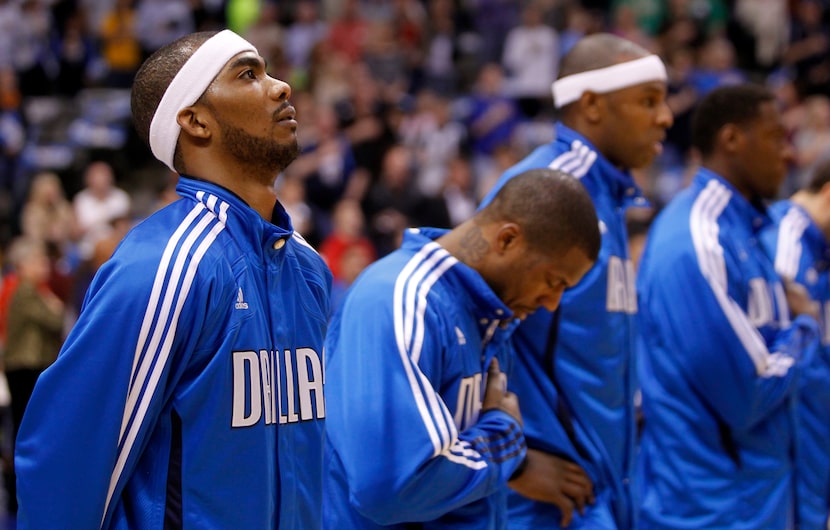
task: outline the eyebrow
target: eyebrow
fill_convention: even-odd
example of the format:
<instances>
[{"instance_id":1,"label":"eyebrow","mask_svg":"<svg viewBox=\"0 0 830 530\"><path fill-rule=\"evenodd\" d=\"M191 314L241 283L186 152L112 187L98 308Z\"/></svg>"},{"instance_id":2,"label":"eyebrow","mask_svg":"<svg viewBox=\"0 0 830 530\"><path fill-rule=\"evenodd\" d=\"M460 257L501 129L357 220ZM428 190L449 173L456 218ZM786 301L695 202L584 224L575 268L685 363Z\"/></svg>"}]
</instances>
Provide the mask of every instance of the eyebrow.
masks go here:
<instances>
[{"instance_id":1,"label":"eyebrow","mask_svg":"<svg viewBox=\"0 0 830 530\"><path fill-rule=\"evenodd\" d=\"M243 66L256 67L262 66L263 62L261 58L248 55L246 55L236 59L228 65L228 69L236 69Z\"/></svg>"}]
</instances>

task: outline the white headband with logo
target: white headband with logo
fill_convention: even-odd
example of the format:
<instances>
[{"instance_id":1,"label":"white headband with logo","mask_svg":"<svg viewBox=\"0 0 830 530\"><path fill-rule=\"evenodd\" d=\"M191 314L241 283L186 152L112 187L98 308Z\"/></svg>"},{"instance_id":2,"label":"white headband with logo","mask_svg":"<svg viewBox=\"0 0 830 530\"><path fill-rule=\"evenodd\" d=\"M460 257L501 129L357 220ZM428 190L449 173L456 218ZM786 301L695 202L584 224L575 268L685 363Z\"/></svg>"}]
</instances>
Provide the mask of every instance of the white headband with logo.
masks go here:
<instances>
[{"instance_id":1,"label":"white headband with logo","mask_svg":"<svg viewBox=\"0 0 830 530\"><path fill-rule=\"evenodd\" d=\"M555 81L552 86L552 90L555 107L560 108L579 99L586 90L598 93L607 93L646 82L667 80L666 69L661 59L655 55L649 55L644 57L606 67L566 76Z\"/></svg>"},{"instance_id":2,"label":"white headband with logo","mask_svg":"<svg viewBox=\"0 0 830 530\"><path fill-rule=\"evenodd\" d=\"M256 47L230 30L223 30L204 42L185 63L167 88L152 119L149 136L151 150L157 159L174 171L173 162L174 154L179 135L181 130L177 122L177 115L179 111L195 103L201 96L230 59L241 52L250 51L257 53Z\"/></svg>"}]
</instances>

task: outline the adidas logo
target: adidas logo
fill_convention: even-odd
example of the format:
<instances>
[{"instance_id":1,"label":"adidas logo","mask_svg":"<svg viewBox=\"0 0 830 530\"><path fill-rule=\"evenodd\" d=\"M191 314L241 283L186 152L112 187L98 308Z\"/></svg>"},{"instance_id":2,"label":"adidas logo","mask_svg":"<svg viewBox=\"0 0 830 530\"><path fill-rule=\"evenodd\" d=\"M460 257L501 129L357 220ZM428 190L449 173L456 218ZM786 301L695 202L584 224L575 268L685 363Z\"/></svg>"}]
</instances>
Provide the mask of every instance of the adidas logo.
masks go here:
<instances>
[{"instance_id":1,"label":"adidas logo","mask_svg":"<svg viewBox=\"0 0 830 530\"><path fill-rule=\"evenodd\" d=\"M459 327L455 327L455 331L458 339L458 344L461 345L465 345L467 341L466 342L466 338L463 333Z\"/></svg>"},{"instance_id":2,"label":"adidas logo","mask_svg":"<svg viewBox=\"0 0 830 530\"><path fill-rule=\"evenodd\" d=\"M238 291L237 300L235 307L237 309L248 309L248 303L244 301L243 294L241 287L240 287Z\"/></svg>"}]
</instances>

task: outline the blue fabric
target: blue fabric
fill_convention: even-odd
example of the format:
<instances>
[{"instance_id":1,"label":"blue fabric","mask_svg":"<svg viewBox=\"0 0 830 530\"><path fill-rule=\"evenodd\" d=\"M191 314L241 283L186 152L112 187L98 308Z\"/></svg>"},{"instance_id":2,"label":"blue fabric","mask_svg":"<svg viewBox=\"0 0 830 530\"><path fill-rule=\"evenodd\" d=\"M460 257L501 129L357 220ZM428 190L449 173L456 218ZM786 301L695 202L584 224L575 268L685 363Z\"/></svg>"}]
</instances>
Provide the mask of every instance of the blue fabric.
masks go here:
<instances>
[{"instance_id":1,"label":"blue fabric","mask_svg":"<svg viewBox=\"0 0 830 530\"><path fill-rule=\"evenodd\" d=\"M638 469L642 496L640 526L644 529L785 529L794 523L792 453L794 444L795 398L800 368L811 364L817 341L816 320L803 315L790 322L783 287L759 240L759 233L772 222L763 208L749 202L723 178L702 168L687 187L660 213L650 231L638 279L642 336L640 367L644 420Z\"/></svg>"},{"instance_id":2,"label":"blue fabric","mask_svg":"<svg viewBox=\"0 0 830 530\"><path fill-rule=\"evenodd\" d=\"M525 423L525 433L529 446L563 456L580 464L594 482L597 504L586 508L585 516L576 518L571 528L634 528L630 482L635 450L634 394L636 386L633 358L637 307L633 267L628 253L625 211L629 206L645 206L646 202L630 173L617 169L580 134L559 123L554 142L539 147L522 161L505 172L482 203L487 205L507 180L529 169L549 167L563 171L579 178L592 198L600 221L602 244L597 262L577 286L564 293L560 304L555 347L552 358L547 351L550 329L555 325L553 313L540 309L520 324L512 339L516 352L515 369L510 375L510 386L519 396ZM529 500L510 491L510 526L516 528L558 528L561 514L555 506ZM556 412L566 406L572 417L576 443L570 437ZM613 526L607 525L608 513L613 515Z\"/></svg>"},{"instance_id":3,"label":"blue fabric","mask_svg":"<svg viewBox=\"0 0 830 530\"><path fill-rule=\"evenodd\" d=\"M327 402L328 406L324 527L334 529L410 528L405 523L422 523L424 529L455 528L502 529L506 522L506 500L502 487L525 456L525 442L519 423L505 412L492 410L480 413L486 382L486 370L495 357L504 371L511 365L506 340L514 325L508 323L512 315L477 272L455 259L435 241L444 231L422 229L406 231L402 247L368 267L352 286L334 317L326 341Z\"/></svg>"},{"instance_id":4,"label":"blue fabric","mask_svg":"<svg viewBox=\"0 0 830 530\"><path fill-rule=\"evenodd\" d=\"M184 528L272 528L304 530L321 528L323 431L324 421L322 350L327 321L331 275L321 258L293 231L287 215L278 204L272 225L226 189L182 176L177 190L183 198L156 213L135 227L93 279L78 319L57 360L38 381L18 438L16 457L20 506L19 529L70 528L162 528L166 506L168 487L179 488ZM176 417L181 418L180 435L174 438ZM181 444L181 459L172 453ZM180 465L180 476L170 476Z\"/></svg>"},{"instance_id":5,"label":"blue fabric","mask_svg":"<svg viewBox=\"0 0 830 530\"><path fill-rule=\"evenodd\" d=\"M804 285L819 307L821 338L820 353L812 365L804 369L800 382L798 412L798 442L796 456L796 470L798 518L801 530L826 530L830 509L830 327L830 274L830 244L821 230L803 209L787 200L776 203L769 209L775 225L763 230L762 241L770 257L774 260L777 272L784 278Z\"/></svg>"}]
</instances>

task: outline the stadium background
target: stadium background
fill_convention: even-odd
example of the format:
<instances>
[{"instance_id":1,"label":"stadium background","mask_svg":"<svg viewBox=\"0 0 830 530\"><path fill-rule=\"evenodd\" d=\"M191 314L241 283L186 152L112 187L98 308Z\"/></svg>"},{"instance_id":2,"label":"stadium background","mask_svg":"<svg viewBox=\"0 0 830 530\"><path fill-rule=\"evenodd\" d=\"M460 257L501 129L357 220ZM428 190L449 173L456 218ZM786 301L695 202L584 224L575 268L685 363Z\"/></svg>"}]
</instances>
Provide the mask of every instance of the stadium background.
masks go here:
<instances>
[{"instance_id":1,"label":"stadium background","mask_svg":"<svg viewBox=\"0 0 830 530\"><path fill-rule=\"evenodd\" d=\"M777 96L796 155L781 196L796 190L813 167L830 156L830 0L285 0L0 0L0 262L5 280L12 275L2 253L21 234L43 239L49 245L53 268L51 287L71 309L65 326L69 329L91 275L128 228L174 198L175 176L154 159L133 132L129 117L129 86L143 57L189 31L230 28L251 40L267 60L270 74L291 83L303 155L278 179L279 194L294 219L295 227L318 247L336 275L335 301L366 264L395 248L402 228L412 225L452 226L469 216L500 173L554 134L550 88L560 57L583 34L609 30L647 47L665 59L669 74L669 101L676 118L657 163L636 175L652 206L631 211L631 234L643 234L652 215L683 186L697 163L689 147L689 117L699 99L716 86L744 81L767 84ZM100 180L98 216L80 219L89 200L89 175ZM2 441L8 463L8 435Z\"/></svg>"}]
</instances>

